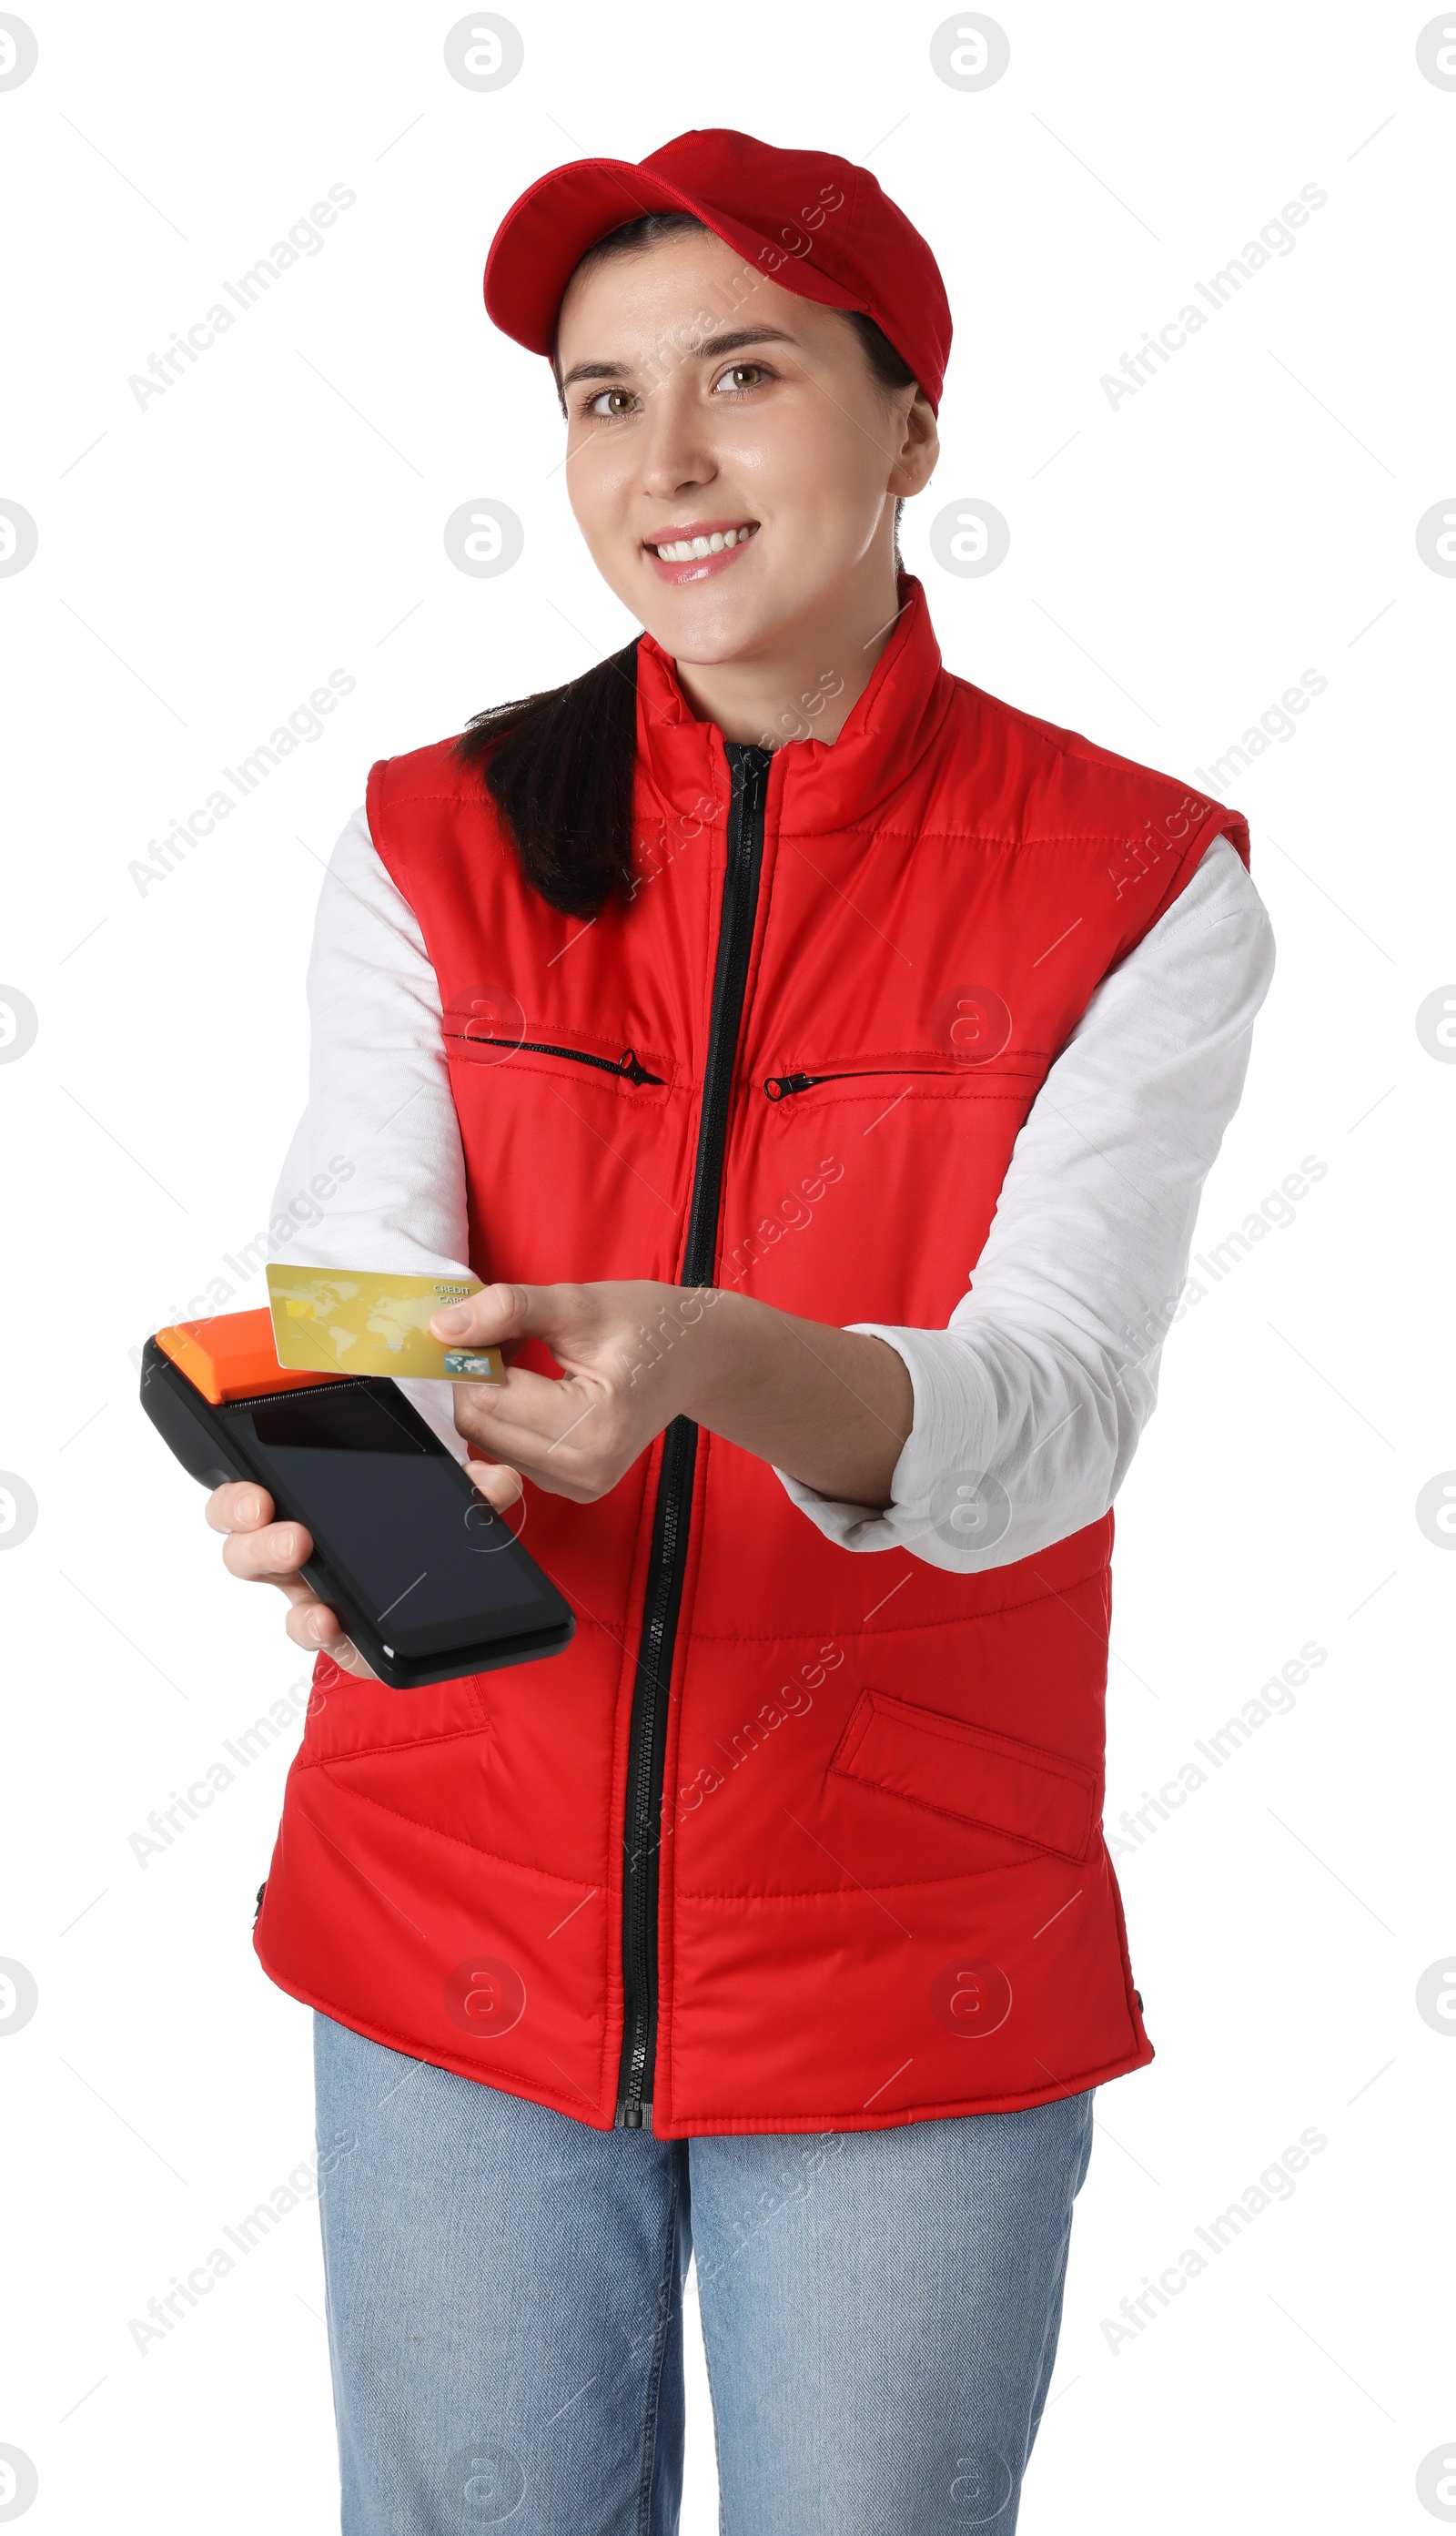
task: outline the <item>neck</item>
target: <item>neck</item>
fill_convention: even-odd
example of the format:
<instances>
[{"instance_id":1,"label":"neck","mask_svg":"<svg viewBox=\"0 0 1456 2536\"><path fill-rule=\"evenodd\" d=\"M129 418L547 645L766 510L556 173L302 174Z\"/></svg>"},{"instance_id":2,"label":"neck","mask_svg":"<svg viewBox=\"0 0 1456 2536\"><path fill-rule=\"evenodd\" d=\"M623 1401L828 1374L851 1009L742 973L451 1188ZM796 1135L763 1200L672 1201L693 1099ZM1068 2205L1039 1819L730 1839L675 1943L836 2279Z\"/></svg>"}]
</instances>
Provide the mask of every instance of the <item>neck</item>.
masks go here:
<instances>
[{"instance_id":1,"label":"neck","mask_svg":"<svg viewBox=\"0 0 1456 2536\"><path fill-rule=\"evenodd\" d=\"M778 628L753 652L723 662L699 663L679 658L674 665L685 696L698 718L717 724L726 739L775 747L793 740L835 741L866 685L894 628L901 606L892 559L877 553L863 559L848 589L836 594L835 602Z\"/></svg>"}]
</instances>

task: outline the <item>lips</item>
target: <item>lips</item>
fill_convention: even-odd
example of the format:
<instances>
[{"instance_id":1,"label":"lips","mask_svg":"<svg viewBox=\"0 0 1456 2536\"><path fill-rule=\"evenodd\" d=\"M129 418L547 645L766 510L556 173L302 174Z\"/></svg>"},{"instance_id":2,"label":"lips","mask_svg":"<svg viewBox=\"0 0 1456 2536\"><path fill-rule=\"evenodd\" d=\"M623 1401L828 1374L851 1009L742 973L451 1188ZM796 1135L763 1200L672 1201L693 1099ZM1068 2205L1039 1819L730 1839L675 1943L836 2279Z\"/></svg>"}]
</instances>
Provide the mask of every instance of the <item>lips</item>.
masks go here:
<instances>
[{"instance_id":1,"label":"lips","mask_svg":"<svg viewBox=\"0 0 1456 2536\"><path fill-rule=\"evenodd\" d=\"M654 540L644 540L644 550L661 580L682 583L704 579L733 563L756 535L760 524L755 521L729 518L673 525Z\"/></svg>"}]
</instances>

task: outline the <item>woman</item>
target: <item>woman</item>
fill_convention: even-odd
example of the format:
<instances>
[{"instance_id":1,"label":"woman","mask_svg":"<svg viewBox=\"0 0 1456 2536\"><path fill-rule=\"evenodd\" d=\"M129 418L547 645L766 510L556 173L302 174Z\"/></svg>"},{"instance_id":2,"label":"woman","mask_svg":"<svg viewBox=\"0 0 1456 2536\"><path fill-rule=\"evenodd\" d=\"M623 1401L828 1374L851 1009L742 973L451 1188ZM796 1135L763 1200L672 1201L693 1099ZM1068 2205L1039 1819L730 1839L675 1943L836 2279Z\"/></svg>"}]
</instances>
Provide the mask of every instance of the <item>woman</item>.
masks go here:
<instances>
[{"instance_id":1,"label":"woman","mask_svg":"<svg viewBox=\"0 0 1456 2536\"><path fill-rule=\"evenodd\" d=\"M484 1291L434 1327L512 1358L507 1385L457 1391L455 1446L575 1606L576 1640L552 1663L402 1694L376 1683L297 1572L311 1545L249 1485L209 1501L231 1572L283 1586L289 1632L321 1665L255 1940L272 1978L315 2007L324 2226L347 2531L673 2529L682 2455L681 2291L695 2246L727 2526L737 2536L903 2536L934 2525L1011 2528L1054 2356L1073 2200L1088 2166L1095 2087L1151 2059L1100 1820L1112 1500L1149 1411L1202 1181L1238 1096L1271 952L1237 815L946 674L918 583L899 571L897 513L931 477L950 312L930 250L863 169L715 131L686 134L636 167L590 160L548 174L505 218L485 274L491 316L552 364L566 420L568 494L595 563L647 633L565 688L482 715L466 737L380 765L334 859L313 952L311 1099L283 1184L343 1154L355 1167L316 1261L475 1273Z\"/></svg>"}]
</instances>

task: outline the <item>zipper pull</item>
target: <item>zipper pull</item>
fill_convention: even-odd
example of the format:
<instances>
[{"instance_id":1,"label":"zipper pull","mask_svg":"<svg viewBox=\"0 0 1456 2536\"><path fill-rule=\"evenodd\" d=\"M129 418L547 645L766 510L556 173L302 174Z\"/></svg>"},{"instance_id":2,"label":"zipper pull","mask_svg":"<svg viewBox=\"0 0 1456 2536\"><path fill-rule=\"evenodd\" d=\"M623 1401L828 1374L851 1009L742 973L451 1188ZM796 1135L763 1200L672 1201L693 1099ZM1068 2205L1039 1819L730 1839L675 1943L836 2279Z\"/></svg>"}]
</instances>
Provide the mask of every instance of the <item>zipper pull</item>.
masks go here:
<instances>
[{"instance_id":1,"label":"zipper pull","mask_svg":"<svg viewBox=\"0 0 1456 2536\"><path fill-rule=\"evenodd\" d=\"M778 1076L771 1076L765 1079L763 1088L768 1098L776 1103L813 1087L821 1079L804 1072L798 1072Z\"/></svg>"},{"instance_id":2,"label":"zipper pull","mask_svg":"<svg viewBox=\"0 0 1456 2536\"><path fill-rule=\"evenodd\" d=\"M657 1076L642 1065L634 1049L628 1048L623 1053L619 1061L618 1071L635 1086L646 1084L661 1084L665 1079Z\"/></svg>"}]
</instances>

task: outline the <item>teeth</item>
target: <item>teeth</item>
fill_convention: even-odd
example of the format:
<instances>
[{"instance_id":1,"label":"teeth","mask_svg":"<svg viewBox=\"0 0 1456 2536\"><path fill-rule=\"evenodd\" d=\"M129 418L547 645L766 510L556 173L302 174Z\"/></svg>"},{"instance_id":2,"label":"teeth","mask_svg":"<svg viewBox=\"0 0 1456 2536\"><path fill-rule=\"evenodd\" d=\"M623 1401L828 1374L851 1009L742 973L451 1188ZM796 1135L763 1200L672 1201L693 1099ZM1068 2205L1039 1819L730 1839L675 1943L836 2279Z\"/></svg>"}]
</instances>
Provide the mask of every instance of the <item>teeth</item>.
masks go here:
<instances>
[{"instance_id":1,"label":"teeth","mask_svg":"<svg viewBox=\"0 0 1456 2536\"><path fill-rule=\"evenodd\" d=\"M660 559L674 562L693 560L729 548L747 539L752 533L747 525L729 531L658 544L654 549Z\"/></svg>"}]
</instances>

